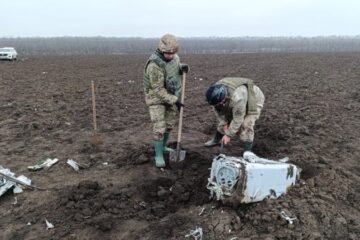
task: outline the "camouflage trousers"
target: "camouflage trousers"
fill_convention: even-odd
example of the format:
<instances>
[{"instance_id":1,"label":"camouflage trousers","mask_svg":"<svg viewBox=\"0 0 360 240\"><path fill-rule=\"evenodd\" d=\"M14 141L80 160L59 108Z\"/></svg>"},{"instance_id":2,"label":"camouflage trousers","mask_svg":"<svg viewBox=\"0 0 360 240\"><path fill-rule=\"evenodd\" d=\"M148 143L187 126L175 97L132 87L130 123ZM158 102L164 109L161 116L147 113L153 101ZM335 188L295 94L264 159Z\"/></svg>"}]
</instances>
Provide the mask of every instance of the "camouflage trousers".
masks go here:
<instances>
[{"instance_id":1,"label":"camouflage trousers","mask_svg":"<svg viewBox=\"0 0 360 240\"><path fill-rule=\"evenodd\" d=\"M149 106L149 109L151 121L153 125L153 139L156 140L160 140L163 136L165 132L169 132L174 128L176 121L176 117L177 111L175 105L151 105L153 106Z\"/></svg>"},{"instance_id":2,"label":"camouflage trousers","mask_svg":"<svg viewBox=\"0 0 360 240\"><path fill-rule=\"evenodd\" d=\"M242 124L237 134L240 138L240 140L245 141L243 142L248 141L253 142L254 138L254 128L256 120L259 118L260 114L256 114L258 115L246 115ZM223 127L224 126L218 126L218 129L217 129L220 133L224 134Z\"/></svg>"}]
</instances>

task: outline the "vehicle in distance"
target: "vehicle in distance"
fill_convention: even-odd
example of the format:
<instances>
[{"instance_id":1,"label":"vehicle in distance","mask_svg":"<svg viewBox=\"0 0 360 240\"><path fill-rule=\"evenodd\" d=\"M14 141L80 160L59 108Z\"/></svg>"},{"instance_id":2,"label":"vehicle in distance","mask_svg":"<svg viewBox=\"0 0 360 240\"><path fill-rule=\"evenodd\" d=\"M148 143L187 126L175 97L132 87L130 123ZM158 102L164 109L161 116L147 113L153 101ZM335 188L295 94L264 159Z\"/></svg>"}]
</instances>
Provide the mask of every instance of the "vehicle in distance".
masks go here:
<instances>
[{"instance_id":1,"label":"vehicle in distance","mask_svg":"<svg viewBox=\"0 0 360 240\"><path fill-rule=\"evenodd\" d=\"M17 59L17 53L15 49L16 48L10 47L2 47L4 48L0 48L0 59L3 60L7 60L16 61Z\"/></svg>"}]
</instances>

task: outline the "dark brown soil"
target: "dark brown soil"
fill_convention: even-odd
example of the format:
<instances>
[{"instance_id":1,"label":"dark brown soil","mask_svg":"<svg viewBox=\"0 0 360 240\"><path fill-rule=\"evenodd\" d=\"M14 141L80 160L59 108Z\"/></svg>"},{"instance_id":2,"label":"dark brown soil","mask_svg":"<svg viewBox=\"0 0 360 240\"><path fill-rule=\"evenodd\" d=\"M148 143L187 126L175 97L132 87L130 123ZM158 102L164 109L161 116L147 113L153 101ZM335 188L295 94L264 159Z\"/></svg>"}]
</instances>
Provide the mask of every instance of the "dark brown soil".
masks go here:
<instances>
[{"instance_id":1,"label":"dark brown soil","mask_svg":"<svg viewBox=\"0 0 360 240\"><path fill-rule=\"evenodd\" d=\"M360 131L360 54L236 54L231 55L186 55L181 59L191 65L186 93L183 140L182 146L188 153L185 165L167 167L163 172L153 166L150 121L142 90L142 72L147 56L59 57L32 58L15 62L0 62L0 164L18 174L30 177L34 184L48 189L48 191L26 191L16 196L19 203L13 205L15 195L11 191L0 197L0 239L181 239L198 226L204 230L204 239L299 239L360 239ZM303 169L301 181L280 199L233 207L210 201L206 185L212 158L218 154L219 148L205 149L202 144L211 136L215 122L214 115L204 99L204 93L208 85L226 76L240 76L252 78L263 91L266 97L265 107L256 127L254 152L260 156L274 159L286 156ZM91 80L96 81L99 136L105 142L101 145L92 145ZM29 172L26 167L48 157L59 158L60 162L47 171ZM228 155L241 156L243 150L240 141L234 139L225 150ZM89 166L77 173L66 164L68 158ZM290 226L280 215L282 210L298 219ZM54 224L54 229L46 230L45 219ZM173 143L176 138L175 130L171 137Z\"/></svg>"}]
</instances>

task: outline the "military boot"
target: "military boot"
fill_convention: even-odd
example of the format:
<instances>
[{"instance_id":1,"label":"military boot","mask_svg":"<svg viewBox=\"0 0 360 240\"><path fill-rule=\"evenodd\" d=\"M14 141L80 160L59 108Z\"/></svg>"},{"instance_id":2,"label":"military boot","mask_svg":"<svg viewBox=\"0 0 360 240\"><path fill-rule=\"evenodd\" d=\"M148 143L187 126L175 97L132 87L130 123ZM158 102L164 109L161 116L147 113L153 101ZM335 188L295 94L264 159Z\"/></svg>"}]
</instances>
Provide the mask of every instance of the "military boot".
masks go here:
<instances>
[{"instance_id":1,"label":"military boot","mask_svg":"<svg viewBox=\"0 0 360 240\"><path fill-rule=\"evenodd\" d=\"M251 151L252 149L253 142L251 141L245 141L244 144L244 151Z\"/></svg>"},{"instance_id":2,"label":"military boot","mask_svg":"<svg viewBox=\"0 0 360 240\"><path fill-rule=\"evenodd\" d=\"M224 135L217 131L216 132L212 139L208 141L203 145L207 147L212 147L217 145L219 144L221 140Z\"/></svg>"},{"instance_id":3,"label":"military boot","mask_svg":"<svg viewBox=\"0 0 360 240\"><path fill-rule=\"evenodd\" d=\"M163 139L157 141L153 141L154 146L155 150L155 163L156 167L161 168L165 167L165 163L163 153L164 146L163 143Z\"/></svg>"},{"instance_id":4,"label":"military boot","mask_svg":"<svg viewBox=\"0 0 360 240\"><path fill-rule=\"evenodd\" d=\"M165 153L169 152L174 151L174 149L167 147L166 146L167 142L169 138L169 134L170 134L169 132L165 132L164 134L163 143L163 150Z\"/></svg>"}]
</instances>

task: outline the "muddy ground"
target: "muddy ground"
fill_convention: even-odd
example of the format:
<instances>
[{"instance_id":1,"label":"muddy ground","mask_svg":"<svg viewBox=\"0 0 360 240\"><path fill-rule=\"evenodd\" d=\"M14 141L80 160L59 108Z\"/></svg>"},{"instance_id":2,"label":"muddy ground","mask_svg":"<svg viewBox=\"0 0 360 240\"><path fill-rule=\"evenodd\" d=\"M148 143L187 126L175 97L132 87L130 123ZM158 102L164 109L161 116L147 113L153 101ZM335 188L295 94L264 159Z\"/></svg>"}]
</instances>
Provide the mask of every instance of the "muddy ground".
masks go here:
<instances>
[{"instance_id":1,"label":"muddy ground","mask_svg":"<svg viewBox=\"0 0 360 240\"><path fill-rule=\"evenodd\" d=\"M11 191L0 197L0 239L174 239L180 239L197 227L202 227L206 239L360 239L360 233L360 133L360 54L244 54L222 55L186 55L181 58L191 66L187 84L184 121L183 146L188 155L184 165L160 170L153 166L150 121L142 90L142 73L144 64L148 56L50 57L24 59L16 62L0 62L0 165L31 178L34 184L49 189L45 191L29 191L15 195ZM303 169L301 180L285 196L278 199L234 207L211 201L206 186L212 160L219 152L219 148L207 149L202 145L213 133L215 119L204 99L204 93L208 85L226 76L239 76L252 78L266 95L266 103L260 119L257 123L254 150L259 156L276 159L288 156L292 162ZM91 79L96 82L99 137L105 142L100 145L92 145ZM29 172L26 167L46 158L59 158L59 163L46 171ZM241 156L243 151L240 141L234 139L225 150L227 155ZM65 163L68 158L88 166L77 173ZM296 219L293 225L288 224L279 214L283 210ZM54 229L46 230L45 219L54 224ZM170 139L173 143L177 137L174 131Z\"/></svg>"}]
</instances>

